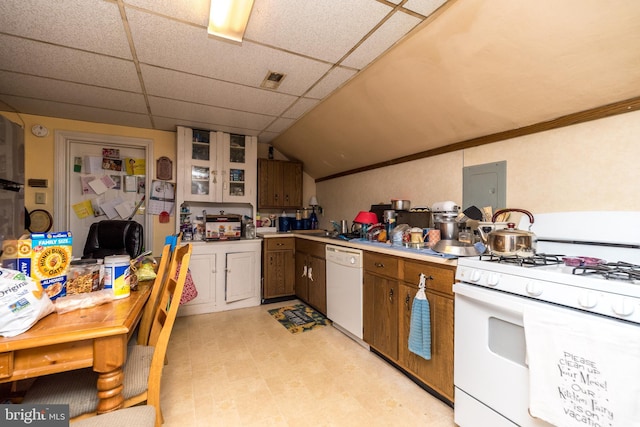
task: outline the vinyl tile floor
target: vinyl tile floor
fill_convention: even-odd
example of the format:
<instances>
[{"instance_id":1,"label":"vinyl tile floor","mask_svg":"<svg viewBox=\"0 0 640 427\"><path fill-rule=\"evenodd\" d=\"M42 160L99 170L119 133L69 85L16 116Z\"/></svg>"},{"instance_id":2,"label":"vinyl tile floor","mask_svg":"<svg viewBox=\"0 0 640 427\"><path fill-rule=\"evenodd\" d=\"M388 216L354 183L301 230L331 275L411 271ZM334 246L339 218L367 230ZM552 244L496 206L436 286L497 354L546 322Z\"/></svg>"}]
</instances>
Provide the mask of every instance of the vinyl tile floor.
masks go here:
<instances>
[{"instance_id":1,"label":"vinyl tile floor","mask_svg":"<svg viewBox=\"0 0 640 427\"><path fill-rule=\"evenodd\" d=\"M318 327L308 332L293 334L268 314L268 309L300 303L296 300L243 309L178 318L172 332L162 383L161 403L166 427L203 426L409 426L454 427L452 409L419 387L400 372L332 326Z\"/></svg>"}]
</instances>

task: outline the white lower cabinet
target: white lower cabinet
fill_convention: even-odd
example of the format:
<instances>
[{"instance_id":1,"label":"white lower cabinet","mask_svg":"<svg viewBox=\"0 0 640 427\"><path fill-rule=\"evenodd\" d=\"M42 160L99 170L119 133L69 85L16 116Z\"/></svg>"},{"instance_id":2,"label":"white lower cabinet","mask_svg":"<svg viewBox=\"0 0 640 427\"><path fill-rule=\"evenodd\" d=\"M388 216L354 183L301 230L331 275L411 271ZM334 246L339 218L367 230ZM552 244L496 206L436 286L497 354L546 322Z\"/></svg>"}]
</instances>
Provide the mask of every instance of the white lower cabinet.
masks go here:
<instances>
[{"instance_id":1,"label":"white lower cabinet","mask_svg":"<svg viewBox=\"0 0 640 427\"><path fill-rule=\"evenodd\" d=\"M191 274L198 293L197 297L189 302L180 306L178 316L194 315L260 305L260 281L261 239L223 242L191 242L193 247L190 265Z\"/></svg>"}]
</instances>

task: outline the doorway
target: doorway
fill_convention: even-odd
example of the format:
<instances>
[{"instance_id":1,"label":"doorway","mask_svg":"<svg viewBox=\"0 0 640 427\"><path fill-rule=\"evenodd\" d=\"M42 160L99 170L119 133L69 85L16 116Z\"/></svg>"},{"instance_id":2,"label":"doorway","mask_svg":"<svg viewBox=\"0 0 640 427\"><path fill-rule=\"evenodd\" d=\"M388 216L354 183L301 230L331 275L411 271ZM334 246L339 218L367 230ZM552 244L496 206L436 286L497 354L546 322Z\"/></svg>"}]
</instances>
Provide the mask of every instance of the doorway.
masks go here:
<instances>
[{"instance_id":1,"label":"doorway","mask_svg":"<svg viewBox=\"0 0 640 427\"><path fill-rule=\"evenodd\" d=\"M153 227L152 217L144 213L144 202L139 210L134 208L147 193L147 180L151 178L153 153L152 140L145 139L86 133L63 131L57 131L55 137L55 151L54 182L56 198L54 204L54 230L71 231L73 238L73 258L81 257L88 232L92 223L107 219L125 219L132 215L132 219L144 226L144 248L152 249ZM130 158L139 162L135 175L126 170ZM139 167L140 159L144 159L144 168ZM106 189L94 181L99 181L107 187Z\"/></svg>"}]
</instances>

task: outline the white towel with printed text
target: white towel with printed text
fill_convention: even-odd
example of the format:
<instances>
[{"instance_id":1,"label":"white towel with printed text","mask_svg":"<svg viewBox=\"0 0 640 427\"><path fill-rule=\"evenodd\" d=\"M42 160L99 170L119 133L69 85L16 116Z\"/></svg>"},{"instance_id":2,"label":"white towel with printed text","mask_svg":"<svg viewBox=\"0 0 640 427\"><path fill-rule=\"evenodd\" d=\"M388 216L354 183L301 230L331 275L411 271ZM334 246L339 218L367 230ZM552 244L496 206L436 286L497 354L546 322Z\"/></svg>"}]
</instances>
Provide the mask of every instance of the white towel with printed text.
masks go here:
<instances>
[{"instance_id":1,"label":"white towel with printed text","mask_svg":"<svg viewBox=\"0 0 640 427\"><path fill-rule=\"evenodd\" d=\"M524 323L530 384L529 411L531 415L557 426L570 427L640 427L640 326L595 315L574 311L549 308L527 308L524 313Z\"/></svg>"}]
</instances>

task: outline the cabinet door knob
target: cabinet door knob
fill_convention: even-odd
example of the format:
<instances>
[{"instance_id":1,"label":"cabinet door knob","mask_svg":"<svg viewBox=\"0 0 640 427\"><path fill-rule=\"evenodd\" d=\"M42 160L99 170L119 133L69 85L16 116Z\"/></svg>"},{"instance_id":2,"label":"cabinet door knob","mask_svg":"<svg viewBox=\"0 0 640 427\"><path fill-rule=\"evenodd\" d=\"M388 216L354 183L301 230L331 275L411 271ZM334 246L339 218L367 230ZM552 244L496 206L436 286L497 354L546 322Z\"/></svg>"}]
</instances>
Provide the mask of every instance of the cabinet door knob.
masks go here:
<instances>
[{"instance_id":1,"label":"cabinet door knob","mask_svg":"<svg viewBox=\"0 0 640 427\"><path fill-rule=\"evenodd\" d=\"M392 302L393 301L394 291L392 287L389 292L389 300Z\"/></svg>"},{"instance_id":2,"label":"cabinet door knob","mask_svg":"<svg viewBox=\"0 0 640 427\"><path fill-rule=\"evenodd\" d=\"M312 267L309 267L308 270L308 279L309 277L310 281L311 281L315 280L313 278Z\"/></svg>"},{"instance_id":3,"label":"cabinet door knob","mask_svg":"<svg viewBox=\"0 0 640 427\"><path fill-rule=\"evenodd\" d=\"M409 309L410 311L409 301L410 303L410 296L408 292L405 299L405 305L408 311Z\"/></svg>"}]
</instances>

